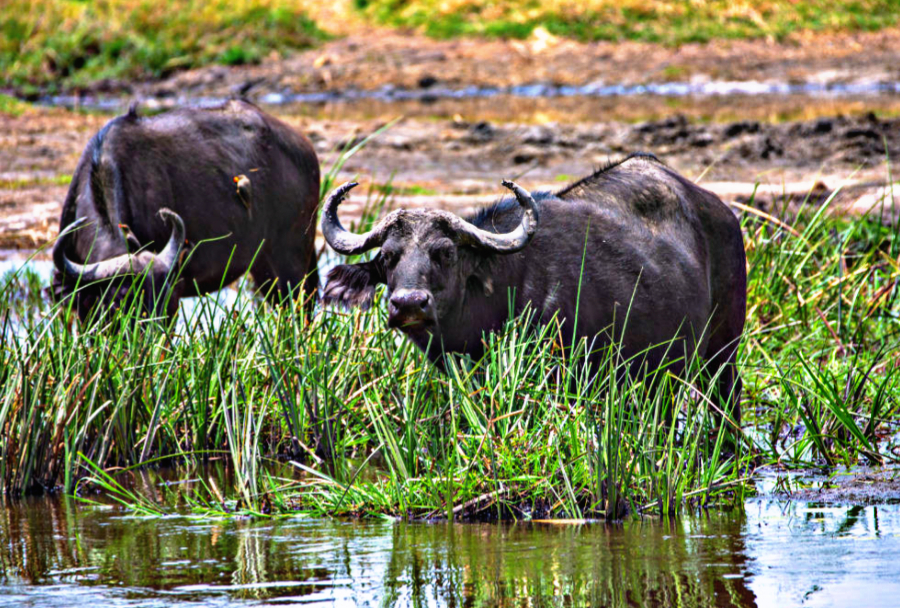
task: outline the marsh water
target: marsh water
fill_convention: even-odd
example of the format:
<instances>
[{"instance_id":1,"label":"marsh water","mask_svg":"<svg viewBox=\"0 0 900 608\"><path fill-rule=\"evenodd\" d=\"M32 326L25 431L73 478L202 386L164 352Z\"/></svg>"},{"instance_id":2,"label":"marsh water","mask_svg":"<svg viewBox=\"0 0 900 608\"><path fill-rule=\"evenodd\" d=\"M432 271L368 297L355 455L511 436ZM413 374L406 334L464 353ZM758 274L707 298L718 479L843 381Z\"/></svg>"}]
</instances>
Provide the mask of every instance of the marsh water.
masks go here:
<instances>
[{"instance_id":1,"label":"marsh water","mask_svg":"<svg viewBox=\"0 0 900 608\"><path fill-rule=\"evenodd\" d=\"M383 606L609 606L896 606L900 595L900 506L826 506L755 498L742 511L714 512L665 521L653 518L618 523L516 523L498 524L408 523L384 520L349 521L295 518L275 520L197 519L189 516L146 518L58 497L24 499L0 508L0 606L219 606L226 605Z\"/></svg>"},{"instance_id":2,"label":"marsh water","mask_svg":"<svg viewBox=\"0 0 900 608\"><path fill-rule=\"evenodd\" d=\"M471 86L457 87L431 86L409 89L388 84L374 90L344 89L310 92L286 90L251 93L250 99L276 116L301 116L329 120L391 119L401 117L434 121L463 119L468 121L590 123L601 121L633 122L663 118L678 113L701 121L724 122L754 120L779 121L873 112L894 117L900 110L900 82L863 79L849 83L808 81L796 82L778 80L760 81L701 80L654 82L630 85L598 82L577 86L558 85L539 82L509 86ZM44 106L73 108L110 114L124 112L134 98L120 95L88 95L45 96L37 102ZM188 95L137 95L144 112L155 112L186 105L205 107L222 104L228 97L195 92Z\"/></svg>"},{"instance_id":3,"label":"marsh water","mask_svg":"<svg viewBox=\"0 0 900 608\"><path fill-rule=\"evenodd\" d=\"M222 606L226 605L383 606L899 606L900 598L900 504L860 506L752 498L740 510L703 512L671 520L647 518L612 524L595 522L431 523L377 520L197 518L190 515L144 518L110 506L91 505L69 497L56 496L0 502L0 606ZM675 108L707 118L731 120L736 98L742 117L800 116L820 106L822 115L858 102L894 115L900 107L897 83L866 89L729 86L717 91L667 84L658 88L577 90L554 88L435 90L411 93L394 91L310 99L288 95L259 99L282 112L349 118L398 114L504 120L511 116L574 121L595 120L599 116L638 120ZM21 266L28 254L19 252L0 258L0 276ZM77 105L112 111L126 104L119 99L110 101L77 100ZM52 266L46 254L29 266L46 281ZM224 306L238 296L232 291L222 294ZM57 98L51 104L76 105L75 101Z\"/></svg>"}]
</instances>

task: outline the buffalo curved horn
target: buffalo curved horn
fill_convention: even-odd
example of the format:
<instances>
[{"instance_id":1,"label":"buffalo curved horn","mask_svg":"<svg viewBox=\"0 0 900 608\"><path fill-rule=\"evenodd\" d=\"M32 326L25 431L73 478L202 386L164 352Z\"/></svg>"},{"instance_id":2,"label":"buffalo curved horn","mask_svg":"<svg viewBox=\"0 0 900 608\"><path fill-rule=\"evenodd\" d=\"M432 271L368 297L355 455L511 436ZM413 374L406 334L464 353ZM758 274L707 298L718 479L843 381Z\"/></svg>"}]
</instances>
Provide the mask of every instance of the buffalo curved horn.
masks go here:
<instances>
[{"instance_id":1,"label":"buffalo curved horn","mask_svg":"<svg viewBox=\"0 0 900 608\"><path fill-rule=\"evenodd\" d=\"M164 207L158 213L172 224L172 232L164 249L158 255L147 252L135 254L124 254L99 262L87 264L79 264L71 261L64 253L65 247L64 239L88 219L81 218L69 226L60 236L54 249L54 257L57 267L72 277L80 277L85 281L95 281L109 279L126 274L139 274L152 262L168 272L175 266L181 246L184 242L186 233L183 221L178 214Z\"/></svg>"},{"instance_id":2,"label":"buffalo curved horn","mask_svg":"<svg viewBox=\"0 0 900 608\"><path fill-rule=\"evenodd\" d=\"M384 218L370 231L363 234L356 234L345 229L340 222L336 210L348 192L357 186L359 182L349 182L341 185L331 193L324 204L321 228L326 241L337 252L346 255L357 255L382 245L386 237L387 230L396 220L402 210L394 211Z\"/></svg>"},{"instance_id":3,"label":"buffalo curved horn","mask_svg":"<svg viewBox=\"0 0 900 608\"><path fill-rule=\"evenodd\" d=\"M512 231L508 233L495 233L484 230L464 220L457 218L458 222L455 227L471 244L489 251L504 254L514 253L523 249L533 238L538 226L539 216L534 199L528 191L509 180L502 180L502 185L512 191L523 210L523 215L520 224Z\"/></svg>"},{"instance_id":4,"label":"buffalo curved horn","mask_svg":"<svg viewBox=\"0 0 900 608\"><path fill-rule=\"evenodd\" d=\"M67 226L59 233L52 252L53 256L54 266L58 269L64 271L68 270L66 263L68 261L65 255L65 248L68 237L88 221L88 218L82 217L71 223Z\"/></svg>"},{"instance_id":5,"label":"buffalo curved horn","mask_svg":"<svg viewBox=\"0 0 900 608\"><path fill-rule=\"evenodd\" d=\"M161 208L158 214L171 224L172 230L169 240L164 248L156 257L154 263L160 265L167 273L176 266L180 250L185 242L186 232L183 220L178 214L167 208Z\"/></svg>"},{"instance_id":6,"label":"buffalo curved horn","mask_svg":"<svg viewBox=\"0 0 900 608\"><path fill-rule=\"evenodd\" d=\"M521 222L512 232L499 234L483 230L451 213L445 212L438 212L448 220L454 230L470 245L498 253L514 253L524 248L531 240L536 232L539 219L535 201L529 192L511 181L503 180L502 184L513 192L524 211ZM403 210L395 211L388 215L369 232L362 234L355 234L344 229L337 216L337 209L347 192L357 186L358 182L350 182L340 186L331 193L325 203L323 210L322 229L325 239L334 250L345 255L357 255L382 245L387 235L387 230L396 222Z\"/></svg>"}]
</instances>

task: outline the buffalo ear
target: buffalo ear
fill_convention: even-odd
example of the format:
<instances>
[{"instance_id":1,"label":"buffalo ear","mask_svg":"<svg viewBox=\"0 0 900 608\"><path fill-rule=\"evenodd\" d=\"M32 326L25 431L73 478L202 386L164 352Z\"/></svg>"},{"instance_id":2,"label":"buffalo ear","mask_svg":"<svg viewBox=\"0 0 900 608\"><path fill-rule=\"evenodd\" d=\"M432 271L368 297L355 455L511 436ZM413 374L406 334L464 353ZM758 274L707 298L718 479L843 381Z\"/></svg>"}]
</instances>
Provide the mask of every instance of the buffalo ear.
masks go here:
<instances>
[{"instance_id":1,"label":"buffalo ear","mask_svg":"<svg viewBox=\"0 0 900 608\"><path fill-rule=\"evenodd\" d=\"M495 289L494 283L492 277L493 275L491 266L486 260L481 260L476 263L468 275L467 282L467 288L473 290L481 291L485 297L490 297L494 295Z\"/></svg>"},{"instance_id":2,"label":"buffalo ear","mask_svg":"<svg viewBox=\"0 0 900 608\"><path fill-rule=\"evenodd\" d=\"M385 282L384 272L380 262L376 260L352 265L341 265L334 268L328 273L326 286L323 291L322 300L324 304L338 303L347 308L359 307L365 310L370 306L373 300L377 284Z\"/></svg>"}]
</instances>

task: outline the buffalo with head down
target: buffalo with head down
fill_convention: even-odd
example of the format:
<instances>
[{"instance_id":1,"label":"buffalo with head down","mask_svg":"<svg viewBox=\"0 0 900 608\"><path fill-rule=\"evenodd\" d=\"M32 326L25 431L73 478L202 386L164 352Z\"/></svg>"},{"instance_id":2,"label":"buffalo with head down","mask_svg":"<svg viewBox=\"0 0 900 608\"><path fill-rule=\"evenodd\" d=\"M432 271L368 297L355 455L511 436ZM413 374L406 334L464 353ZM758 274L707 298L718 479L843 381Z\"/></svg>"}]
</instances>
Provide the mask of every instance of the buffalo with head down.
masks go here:
<instances>
[{"instance_id":1,"label":"buffalo with head down","mask_svg":"<svg viewBox=\"0 0 900 608\"><path fill-rule=\"evenodd\" d=\"M135 107L106 124L90 141L76 169L61 213L60 236L54 247L53 295L58 299L74 293L78 315L84 319L92 310L118 305L126 293L142 299L146 311L172 315L180 298L216 291L249 270L258 286L280 295L303 291L311 299L318 287L314 241L320 182L319 164L310 140L248 102L233 100L214 108L184 108L149 117L139 117ZM194 248L187 256L186 239Z\"/></svg>"},{"instance_id":2,"label":"buffalo with head down","mask_svg":"<svg viewBox=\"0 0 900 608\"><path fill-rule=\"evenodd\" d=\"M712 370L721 370L717 387L724 400L736 404L741 385L735 369L736 350L744 326L746 305L746 262L740 225L734 214L713 194L695 185L649 155L637 153L555 193L530 193L510 182L503 182L515 194L465 219L440 210L396 210L365 234L350 233L341 226L335 210L353 184L345 184L330 195L323 210L322 230L328 243L338 252L350 255L381 247L372 261L335 267L329 274L323 300L349 306L368 306L379 282L388 285L388 324L403 332L438 365L444 352L464 353L478 359L483 353L482 333L500 328L512 312L518 314L530 305L543 323L558 315L566 343L585 336L598 352L613 339L621 340L623 357L655 370L664 364L676 374L694 352L707 359Z\"/></svg>"}]
</instances>

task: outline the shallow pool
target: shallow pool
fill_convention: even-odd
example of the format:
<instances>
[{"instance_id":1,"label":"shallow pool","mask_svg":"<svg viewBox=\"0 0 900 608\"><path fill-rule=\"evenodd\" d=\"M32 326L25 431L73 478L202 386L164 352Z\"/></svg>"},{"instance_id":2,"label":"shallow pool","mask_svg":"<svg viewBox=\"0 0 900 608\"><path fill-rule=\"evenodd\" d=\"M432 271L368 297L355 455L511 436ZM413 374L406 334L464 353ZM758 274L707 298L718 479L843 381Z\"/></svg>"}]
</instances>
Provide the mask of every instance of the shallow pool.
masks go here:
<instances>
[{"instance_id":1,"label":"shallow pool","mask_svg":"<svg viewBox=\"0 0 900 608\"><path fill-rule=\"evenodd\" d=\"M662 522L654 518L617 524L528 523L506 524L403 523L391 521L277 520L201 520L188 517L138 518L113 509L85 505L68 498L35 498L13 502L0 511L0 604L4 606L170 606L174 605L435 606L897 606L900 599L900 506L830 506L762 499L749 500L743 513L711 513Z\"/></svg>"}]
</instances>

